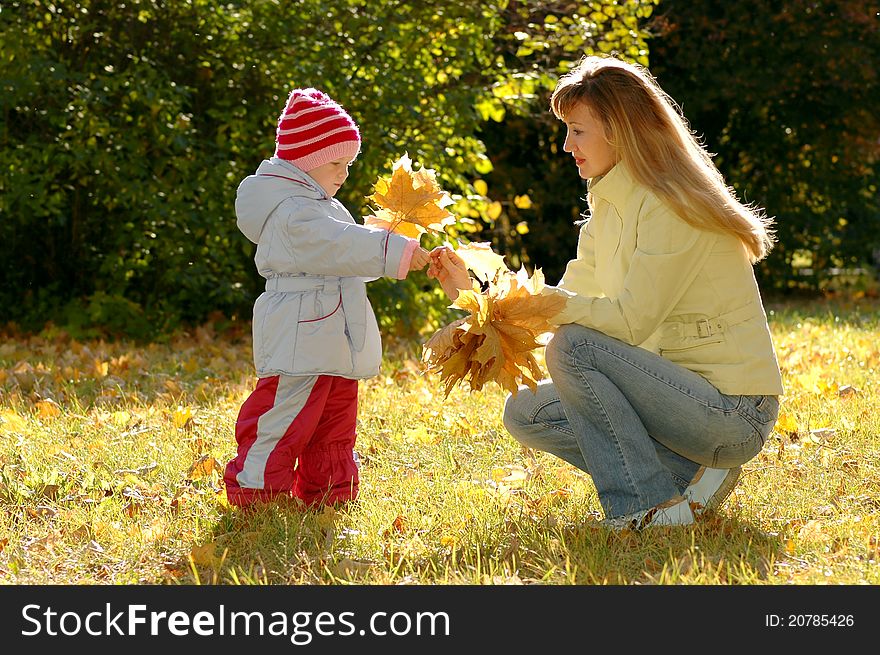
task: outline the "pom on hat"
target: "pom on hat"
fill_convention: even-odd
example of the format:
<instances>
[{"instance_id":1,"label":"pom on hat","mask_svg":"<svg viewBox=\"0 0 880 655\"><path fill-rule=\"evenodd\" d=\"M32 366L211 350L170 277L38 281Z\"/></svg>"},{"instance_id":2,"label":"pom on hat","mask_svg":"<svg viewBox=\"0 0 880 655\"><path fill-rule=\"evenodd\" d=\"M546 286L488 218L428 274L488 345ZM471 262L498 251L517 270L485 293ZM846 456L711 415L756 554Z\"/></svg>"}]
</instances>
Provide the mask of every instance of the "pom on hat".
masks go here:
<instances>
[{"instance_id":1,"label":"pom on hat","mask_svg":"<svg viewBox=\"0 0 880 655\"><path fill-rule=\"evenodd\" d=\"M359 153L361 141L358 126L342 107L323 92L312 88L291 90L284 110L280 115L276 132L276 145L275 156L289 161L306 172L331 161L344 157L352 159Z\"/></svg>"}]
</instances>

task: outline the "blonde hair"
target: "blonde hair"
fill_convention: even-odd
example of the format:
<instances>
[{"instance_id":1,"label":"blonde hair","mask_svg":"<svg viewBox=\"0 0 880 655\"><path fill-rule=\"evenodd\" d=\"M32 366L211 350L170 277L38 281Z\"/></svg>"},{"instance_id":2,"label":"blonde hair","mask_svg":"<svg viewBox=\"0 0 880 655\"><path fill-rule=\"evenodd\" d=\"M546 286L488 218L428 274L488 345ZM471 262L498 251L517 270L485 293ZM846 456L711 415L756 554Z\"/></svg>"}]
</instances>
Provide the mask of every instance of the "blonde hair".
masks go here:
<instances>
[{"instance_id":1,"label":"blonde hair","mask_svg":"<svg viewBox=\"0 0 880 655\"><path fill-rule=\"evenodd\" d=\"M585 104L604 125L609 142L637 181L651 190L686 222L695 227L734 235L742 241L753 263L763 259L773 246L772 220L755 207L746 205L738 200L733 189L727 185L708 153L695 137L677 103L663 91L651 74L642 66L610 57L587 56L577 66L559 79L550 101L552 111L561 121L576 105Z\"/></svg>"}]
</instances>

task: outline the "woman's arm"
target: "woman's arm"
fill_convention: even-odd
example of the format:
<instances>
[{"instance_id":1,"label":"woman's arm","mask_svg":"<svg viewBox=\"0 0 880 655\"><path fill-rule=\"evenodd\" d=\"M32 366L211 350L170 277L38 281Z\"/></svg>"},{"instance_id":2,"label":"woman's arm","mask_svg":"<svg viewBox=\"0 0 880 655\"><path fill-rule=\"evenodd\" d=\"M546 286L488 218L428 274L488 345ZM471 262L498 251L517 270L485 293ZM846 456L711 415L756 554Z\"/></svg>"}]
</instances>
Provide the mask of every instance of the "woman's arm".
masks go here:
<instances>
[{"instance_id":1,"label":"woman's arm","mask_svg":"<svg viewBox=\"0 0 880 655\"><path fill-rule=\"evenodd\" d=\"M637 241L627 269L622 271L621 290L614 298L591 296L572 292L571 285L564 289L570 296L564 310L552 318L553 324L576 323L593 328L630 344L638 345L650 336L673 309L711 256L718 235L691 227L667 209L662 208L640 217Z\"/></svg>"}]
</instances>

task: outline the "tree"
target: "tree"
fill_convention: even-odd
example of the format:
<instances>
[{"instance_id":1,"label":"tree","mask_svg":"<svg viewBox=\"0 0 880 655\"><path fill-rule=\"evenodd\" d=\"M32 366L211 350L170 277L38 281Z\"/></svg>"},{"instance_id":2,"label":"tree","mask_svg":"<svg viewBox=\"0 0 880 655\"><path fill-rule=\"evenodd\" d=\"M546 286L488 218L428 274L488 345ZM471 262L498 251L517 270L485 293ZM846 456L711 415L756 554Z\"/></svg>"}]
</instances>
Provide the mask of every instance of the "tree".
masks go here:
<instances>
[{"instance_id":1,"label":"tree","mask_svg":"<svg viewBox=\"0 0 880 655\"><path fill-rule=\"evenodd\" d=\"M480 105L485 121L478 134L486 146L493 169L485 172L480 180L486 184L485 197L477 203L479 211L472 210L472 216L479 221L472 238L491 242L498 251L506 255L510 267L542 268L548 282L556 284L575 252L578 233L577 222L586 210L586 188L569 156L562 152L564 127L549 110L549 99L559 77L573 67L584 55L610 54L648 65L648 31L644 28L658 0L591 1L587 2L523 0L509 3L504 14L504 30L494 44L511 75L493 88L493 95Z\"/></svg>"},{"instance_id":2,"label":"tree","mask_svg":"<svg viewBox=\"0 0 880 655\"><path fill-rule=\"evenodd\" d=\"M664 88L683 106L694 130L704 138L722 172L744 199L764 207L776 220L778 245L760 268L763 284L782 289L805 286L816 289L824 284L832 268L865 266L871 262L873 251L880 247L878 177L880 118L875 108L880 104L880 19L875 1L863 0L789 0L781 1L663 0L653 26L651 66ZM798 268L809 267L814 275L804 278Z\"/></svg>"},{"instance_id":3,"label":"tree","mask_svg":"<svg viewBox=\"0 0 880 655\"><path fill-rule=\"evenodd\" d=\"M122 4L98 0L5 2L0 18L2 100L0 106L0 254L5 282L0 293L2 317L40 328L46 319L87 330L90 326L147 337L175 325L203 320L214 311L246 319L261 282L252 265L253 248L235 227L233 203L238 182L274 151L274 127L289 90L296 86L317 86L338 99L361 125L365 148L341 197L356 215L364 210L372 182L404 151L421 164L437 169L450 189L465 189L473 169L485 160L484 147L474 134L481 119L474 105L504 73L491 45L501 21L497 4L468 2L318 1L277 2L254 0L236 2L136 0ZM387 311L414 309L420 289L410 281L393 296L379 285L379 304Z\"/></svg>"},{"instance_id":4,"label":"tree","mask_svg":"<svg viewBox=\"0 0 880 655\"><path fill-rule=\"evenodd\" d=\"M437 170L439 181L458 201L452 208L461 218L449 237L489 241L511 255L511 266L529 259L519 238L530 220L571 229L579 199L535 186L519 171L542 167L558 138L554 122L546 123L546 99L559 73L586 52L617 52L644 59L644 34L639 26L656 0L593 0L586 2L431 0L416 3L387 0L292 1L130 0L123 4L102 0L11 0L0 11L0 257L4 282L0 292L0 322L15 321L36 330L48 319L78 332L152 337L179 325L201 322L216 312L245 322L262 282L252 266L253 247L236 229L233 208L236 185L273 151L275 122L291 87L316 86L340 101L360 124L364 147L339 198L357 215L367 213L372 184L405 151L417 164ZM447 299L423 275L400 282L377 281L368 287L384 330L410 336L445 320ZM541 152L523 151L516 133L531 133ZM512 142L496 138L496 126L508 118Z\"/></svg>"}]
</instances>

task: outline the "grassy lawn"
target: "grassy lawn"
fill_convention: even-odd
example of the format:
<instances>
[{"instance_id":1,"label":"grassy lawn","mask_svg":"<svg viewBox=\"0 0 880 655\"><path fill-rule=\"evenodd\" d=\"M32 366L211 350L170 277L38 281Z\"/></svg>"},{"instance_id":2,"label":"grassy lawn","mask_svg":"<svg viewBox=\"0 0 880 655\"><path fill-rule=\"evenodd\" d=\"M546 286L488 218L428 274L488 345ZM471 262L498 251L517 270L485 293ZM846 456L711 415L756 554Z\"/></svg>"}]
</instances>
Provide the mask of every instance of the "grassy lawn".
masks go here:
<instances>
[{"instance_id":1,"label":"grassy lawn","mask_svg":"<svg viewBox=\"0 0 880 655\"><path fill-rule=\"evenodd\" d=\"M312 512L275 505L247 514L226 505L221 470L234 452L233 424L240 405L253 386L249 329L220 334L207 327L151 345L73 340L62 331L49 329L38 335L5 334L0 346L0 583L5 584L532 584L573 585L627 584L750 585L880 584L880 306L876 298L766 304L787 389L780 418L762 453L745 466L741 483L724 506L692 526L613 534L598 524L601 512L590 478L558 459L519 447L500 424L504 392L492 383L477 393L457 386L445 401L439 379L421 372L412 344L387 344L384 374L362 383L358 446L363 465L360 501L343 509Z\"/></svg>"}]
</instances>

